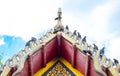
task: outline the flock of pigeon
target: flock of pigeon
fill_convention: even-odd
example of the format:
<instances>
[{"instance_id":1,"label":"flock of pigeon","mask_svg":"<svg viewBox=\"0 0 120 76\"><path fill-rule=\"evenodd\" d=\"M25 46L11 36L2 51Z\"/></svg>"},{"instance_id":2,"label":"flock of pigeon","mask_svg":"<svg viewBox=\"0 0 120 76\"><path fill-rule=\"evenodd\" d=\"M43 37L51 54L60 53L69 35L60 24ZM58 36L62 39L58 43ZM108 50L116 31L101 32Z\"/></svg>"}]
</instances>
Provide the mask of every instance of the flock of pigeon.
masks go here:
<instances>
[{"instance_id":1,"label":"flock of pigeon","mask_svg":"<svg viewBox=\"0 0 120 76\"><path fill-rule=\"evenodd\" d=\"M72 35L72 36L76 35L78 40L79 39L83 38L82 39L83 44L86 42L86 36L85 36L82 38L81 35L80 33L75 30L74 31ZM101 50L100 48L100 57L101 59L104 54L105 48L104 46ZM98 47L94 42L93 44L94 50L99 50ZM112 65L116 65L120 63L119 62L117 59L112 59L114 60L114 64ZM69 28L67 24L65 28L67 31L66 33L69 34ZM91 55L93 54L91 52L87 50L83 50L84 53L89 53ZM109 58L108 61L110 60Z\"/></svg>"},{"instance_id":2,"label":"flock of pigeon","mask_svg":"<svg viewBox=\"0 0 120 76\"><path fill-rule=\"evenodd\" d=\"M77 39L81 39L81 38L82 38L82 40L83 45L85 42L86 44L86 36L83 37L83 38L81 36L81 34L75 30L74 31L71 37L75 35L77 36ZM36 40L36 38L34 37L32 37L31 40L28 41L25 46L30 46L30 42L35 42ZM101 50L100 48L100 57L101 59L104 54L105 48L104 46ZM116 65L120 63L119 62L117 59L112 59L114 60L114 64L112 65ZM94 50L99 50L97 45L94 43L93 44ZM69 34L69 28L67 24L65 28L67 32L65 33L68 34ZM91 55L93 54L91 52L87 50L83 50L84 53L87 53ZM110 60L109 58L108 61Z\"/></svg>"}]
</instances>

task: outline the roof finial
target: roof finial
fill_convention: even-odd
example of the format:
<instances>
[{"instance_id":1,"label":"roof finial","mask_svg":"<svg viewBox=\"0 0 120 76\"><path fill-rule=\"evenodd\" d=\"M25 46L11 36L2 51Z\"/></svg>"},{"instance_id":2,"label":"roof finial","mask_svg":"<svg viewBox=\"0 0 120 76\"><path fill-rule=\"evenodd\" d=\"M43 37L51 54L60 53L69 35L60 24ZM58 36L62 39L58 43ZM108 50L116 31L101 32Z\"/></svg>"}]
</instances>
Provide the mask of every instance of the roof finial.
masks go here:
<instances>
[{"instance_id":1,"label":"roof finial","mask_svg":"<svg viewBox=\"0 0 120 76\"><path fill-rule=\"evenodd\" d=\"M61 8L59 8L58 11L58 17L54 19L57 20L59 21L57 22L61 22L62 17L60 16L62 15Z\"/></svg>"},{"instance_id":2,"label":"roof finial","mask_svg":"<svg viewBox=\"0 0 120 76\"><path fill-rule=\"evenodd\" d=\"M64 31L64 28L61 22L62 17L60 16L62 15L61 8L59 8L58 11L58 17L54 19L57 20L58 20L58 22L55 26L54 29L54 33L58 32L59 31Z\"/></svg>"}]
</instances>

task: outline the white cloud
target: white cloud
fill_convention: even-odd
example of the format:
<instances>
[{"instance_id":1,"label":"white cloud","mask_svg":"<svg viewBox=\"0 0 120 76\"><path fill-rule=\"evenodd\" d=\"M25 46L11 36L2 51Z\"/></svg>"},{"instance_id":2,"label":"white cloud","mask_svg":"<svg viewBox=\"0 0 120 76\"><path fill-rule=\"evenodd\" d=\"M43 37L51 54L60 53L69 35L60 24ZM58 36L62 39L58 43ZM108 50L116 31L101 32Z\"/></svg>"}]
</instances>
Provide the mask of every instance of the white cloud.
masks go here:
<instances>
[{"instance_id":1,"label":"white cloud","mask_svg":"<svg viewBox=\"0 0 120 76\"><path fill-rule=\"evenodd\" d=\"M116 35L115 31L112 32L108 30L113 27L115 26L111 26L110 21L112 15L114 15L113 13L116 9L117 5L118 7L118 2L116 1L111 1L109 2L104 4L104 5L96 7L94 11L92 11L91 16L91 21L93 24L93 28L91 30L92 32L88 35L90 35L94 38L92 39L95 39L98 43L100 47L100 44L104 44L108 47L106 47L106 52L107 50L106 55L107 55L111 58L115 58L119 60L120 61L119 51L120 47L119 48L120 42L120 38L117 36Z\"/></svg>"},{"instance_id":2,"label":"white cloud","mask_svg":"<svg viewBox=\"0 0 120 76\"><path fill-rule=\"evenodd\" d=\"M4 39L3 37L1 40L0 38L0 45L4 45L5 44Z\"/></svg>"},{"instance_id":3,"label":"white cloud","mask_svg":"<svg viewBox=\"0 0 120 76\"><path fill-rule=\"evenodd\" d=\"M109 32L109 28L111 28L110 23L109 25L109 20L113 14L113 12L116 8L115 7L120 3L119 0L112 0L105 2L106 3L94 7L92 10L85 13L81 11L77 11L77 12L72 9L72 12L64 10L64 1L62 0L57 1L55 0L38 0L34 1L28 0L19 0L21 1L13 0L3 0L5 1L0 1L0 11L1 9L0 16L0 34L5 35L3 34L17 36L21 37L26 40L27 39L28 39L32 36L34 36L45 30L45 31L49 28L53 28L56 23L54 20L54 19L57 15L57 9L60 7L62 7L64 12L63 13L63 23L64 25L68 24L70 27L70 28L72 31L76 29L82 34L83 37L85 35L89 38L87 39L96 42L100 47L100 49L103 45L101 44L107 44L108 42L109 47L107 47L110 52L110 56L111 56L113 52L113 48L117 50L113 53L120 58L118 54L117 55L119 49L120 48L115 46L120 44L115 44L119 42L119 37L116 41L115 34L116 33L113 33ZM73 5L71 4L70 4L71 6Z\"/></svg>"},{"instance_id":4,"label":"white cloud","mask_svg":"<svg viewBox=\"0 0 120 76\"><path fill-rule=\"evenodd\" d=\"M93 37L89 39L92 39L96 41L103 41L109 38L107 37L109 36L106 36L109 32L109 27L110 23L109 25L109 20L111 17L113 13L112 13L114 10L117 3L116 1L116 3L111 1L109 1L105 3L100 5L100 4L96 6L92 10L87 12L88 13L81 12L83 11L78 11L76 12L72 11L72 13L70 12L65 13L65 18L63 18L66 25L68 23L70 24L70 28L79 30L81 34L86 35L89 37ZM110 33L109 35L110 37L111 35Z\"/></svg>"},{"instance_id":5,"label":"white cloud","mask_svg":"<svg viewBox=\"0 0 120 76\"><path fill-rule=\"evenodd\" d=\"M120 61L120 57L119 52L120 54L119 50L120 52L120 45L119 47L120 43L120 37L115 38L117 37L114 38L110 40L110 44L108 48L109 52L106 52L109 54L107 54L111 59L115 58Z\"/></svg>"},{"instance_id":6,"label":"white cloud","mask_svg":"<svg viewBox=\"0 0 120 76\"><path fill-rule=\"evenodd\" d=\"M39 33L40 32L45 31L43 30L47 29L51 27L54 27L55 24L54 19L57 15L56 10L57 12L58 7L62 6L62 0L60 1L52 0L48 1L50 0L38 0L34 1L28 0L19 0L21 1L12 0L10 1L8 0L4 1L0 1L0 11L1 9L0 16L0 34L5 34L9 35L18 36L22 37L23 39L27 39Z\"/></svg>"},{"instance_id":7,"label":"white cloud","mask_svg":"<svg viewBox=\"0 0 120 76\"><path fill-rule=\"evenodd\" d=\"M108 30L113 27L115 26L111 26L110 21L112 15L113 17L114 13L112 12L115 12L117 8L115 8L119 5L120 1L116 0L111 0L109 1L108 1L102 4L100 4L96 6L90 11L86 13L79 11L76 12L72 11L72 13L70 12L65 13L64 20L65 24L69 23L69 25L72 30L72 31L76 29L80 32L82 36L86 35L87 36L87 40L91 45L94 41L99 47L100 50L103 46L106 46L106 50L105 52L109 59L110 58L117 58L120 62L120 56L118 55L119 53L120 38L117 36L116 35L115 31L112 32Z\"/></svg>"},{"instance_id":8,"label":"white cloud","mask_svg":"<svg viewBox=\"0 0 120 76\"><path fill-rule=\"evenodd\" d=\"M93 10L92 11L90 14L90 22L93 26L90 31L92 32L88 35L90 35L94 34L94 36L92 36L98 40L96 41L102 41L108 39L109 35L110 35L109 30L110 26L109 21L113 13L111 12L113 12L115 8L115 4L114 6L113 1L109 1L111 2L104 3L103 5L99 5Z\"/></svg>"}]
</instances>

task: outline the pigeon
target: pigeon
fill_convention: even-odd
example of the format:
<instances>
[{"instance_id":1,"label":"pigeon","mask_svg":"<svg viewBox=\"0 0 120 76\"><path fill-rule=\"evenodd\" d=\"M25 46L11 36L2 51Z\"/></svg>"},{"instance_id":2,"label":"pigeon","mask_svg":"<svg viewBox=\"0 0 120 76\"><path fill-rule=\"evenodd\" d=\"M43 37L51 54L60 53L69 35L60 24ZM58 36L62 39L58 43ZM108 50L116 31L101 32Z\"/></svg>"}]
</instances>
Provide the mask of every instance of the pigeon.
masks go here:
<instances>
[{"instance_id":1,"label":"pigeon","mask_svg":"<svg viewBox=\"0 0 120 76\"><path fill-rule=\"evenodd\" d=\"M35 42L37 39L34 37L32 37L31 40L28 41L25 46L30 46L30 42L33 42L31 41Z\"/></svg>"},{"instance_id":2,"label":"pigeon","mask_svg":"<svg viewBox=\"0 0 120 76\"><path fill-rule=\"evenodd\" d=\"M82 40L83 43L86 42L86 35Z\"/></svg>"},{"instance_id":3,"label":"pigeon","mask_svg":"<svg viewBox=\"0 0 120 76\"><path fill-rule=\"evenodd\" d=\"M92 44L94 45L94 49L97 50L98 50L98 46L96 44Z\"/></svg>"},{"instance_id":4,"label":"pigeon","mask_svg":"<svg viewBox=\"0 0 120 76\"><path fill-rule=\"evenodd\" d=\"M58 16L57 18L54 19L57 20L58 20Z\"/></svg>"},{"instance_id":5,"label":"pigeon","mask_svg":"<svg viewBox=\"0 0 120 76\"><path fill-rule=\"evenodd\" d=\"M74 30L73 35L77 35L76 32L76 30Z\"/></svg>"},{"instance_id":6,"label":"pigeon","mask_svg":"<svg viewBox=\"0 0 120 76\"><path fill-rule=\"evenodd\" d=\"M103 55L104 53L104 51L105 47L103 47L100 51L100 55Z\"/></svg>"},{"instance_id":7,"label":"pigeon","mask_svg":"<svg viewBox=\"0 0 120 76\"><path fill-rule=\"evenodd\" d=\"M55 19L55 20L62 19L62 17L58 17L56 18Z\"/></svg>"},{"instance_id":8,"label":"pigeon","mask_svg":"<svg viewBox=\"0 0 120 76\"><path fill-rule=\"evenodd\" d=\"M104 56L104 51L105 47L103 47L100 51L100 56L102 59L103 54Z\"/></svg>"},{"instance_id":9,"label":"pigeon","mask_svg":"<svg viewBox=\"0 0 120 76\"><path fill-rule=\"evenodd\" d=\"M81 36L79 32L77 32L78 34L78 39L81 39Z\"/></svg>"},{"instance_id":10,"label":"pigeon","mask_svg":"<svg viewBox=\"0 0 120 76\"><path fill-rule=\"evenodd\" d=\"M67 24L65 28L66 28L66 34L69 34L69 28Z\"/></svg>"},{"instance_id":11,"label":"pigeon","mask_svg":"<svg viewBox=\"0 0 120 76\"><path fill-rule=\"evenodd\" d=\"M115 65L119 64L119 61L115 59L114 60L113 58L114 62Z\"/></svg>"},{"instance_id":12,"label":"pigeon","mask_svg":"<svg viewBox=\"0 0 120 76\"><path fill-rule=\"evenodd\" d=\"M67 24L66 26L66 30L69 30L69 28Z\"/></svg>"},{"instance_id":13,"label":"pigeon","mask_svg":"<svg viewBox=\"0 0 120 76\"><path fill-rule=\"evenodd\" d=\"M74 35L78 35L76 33L76 30L74 30L73 34L70 36L73 37Z\"/></svg>"},{"instance_id":14,"label":"pigeon","mask_svg":"<svg viewBox=\"0 0 120 76\"><path fill-rule=\"evenodd\" d=\"M58 17L54 19L56 20L58 20L62 19L61 15L62 13L60 8L59 7L58 13Z\"/></svg>"},{"instance_id":15,"label":"pigeon","mask_svg":"<svg viewBox=\"0 0 120 76\"><path fill-rule=\"evenodd\" d=\"M37 40L34 36L33 38L32 36L31 41L36 41Z\"/></svg>"},{"instance_id":16,"label":"pigeon","mask_svg":"<svg viewBox=\"0 0 120 76\"><path fill-rule=\"evenodd\" d=\"M28 43L27 41L25 46L30 46L31 39L30 41L29 39Z\"/></svg>"}]
</instances>

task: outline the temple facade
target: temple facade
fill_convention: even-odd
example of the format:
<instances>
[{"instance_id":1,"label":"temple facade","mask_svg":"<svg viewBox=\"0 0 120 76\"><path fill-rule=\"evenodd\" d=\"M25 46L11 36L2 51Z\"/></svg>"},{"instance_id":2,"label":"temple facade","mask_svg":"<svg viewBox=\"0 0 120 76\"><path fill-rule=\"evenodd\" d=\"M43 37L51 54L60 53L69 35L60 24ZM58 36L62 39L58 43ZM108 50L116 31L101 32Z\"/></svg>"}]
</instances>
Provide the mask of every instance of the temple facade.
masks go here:
<instances>
[{"instance_id":1,"label":"temple facade","mask_svg":"<svg viewBox=\"0 0 120 76\"><path fill-rule=\"evenodd\" d=\"M57 20L57 23L54 28L50 30L44 35L38 39L37 39L33 37L26 43L25 48L22 49L24 50L20 50L18 54L14 55L12 58L7 60L3 66L0 66L0 72L1 70L0 76L120 76L120 66L119 64L115 64L112 60L106 57L102 52L97 49L97 46L88 45L87 40L86 42L86 37L81 37L80 33L76 33L76 29L73 33L70 31L69 32L69 27L67 26L64 27L61 22L62 16L61 18L62 13L60 8L58 11L58 17L54 19Z\"/></svg>"}]
</instances>

